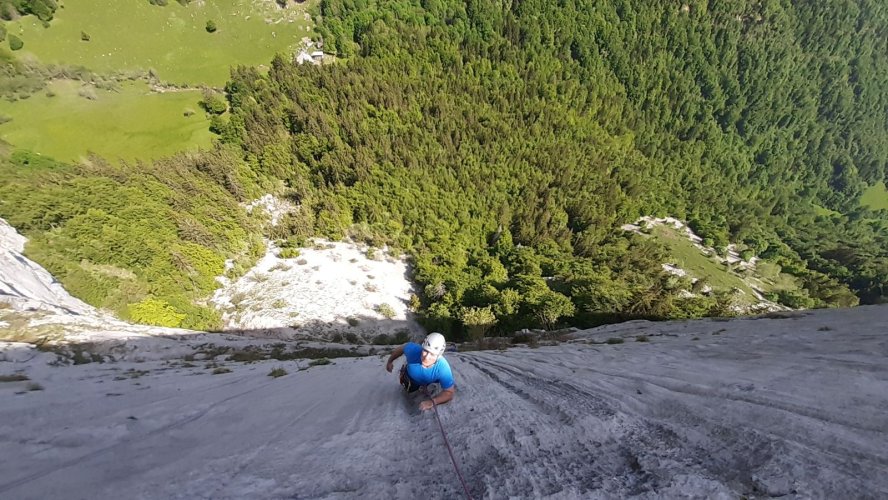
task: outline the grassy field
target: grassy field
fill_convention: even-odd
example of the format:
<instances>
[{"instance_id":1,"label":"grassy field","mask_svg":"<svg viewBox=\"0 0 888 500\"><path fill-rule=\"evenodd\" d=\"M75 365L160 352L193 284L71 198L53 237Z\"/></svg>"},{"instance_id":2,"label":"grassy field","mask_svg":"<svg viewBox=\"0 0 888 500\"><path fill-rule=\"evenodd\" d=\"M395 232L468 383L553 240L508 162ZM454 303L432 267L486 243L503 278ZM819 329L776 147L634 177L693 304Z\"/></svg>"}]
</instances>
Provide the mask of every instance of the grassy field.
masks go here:
<instances>
[{"instance_id":1,"label":"grassy field","mask_svg":"<svg viewBox=\"0 0 888 500\"><path fill-rule=\"evenodd\" d=\"M300 45L302 37L311 37L311 21L306 19L306 12L317 0L291 4L282 10L274 0L222 0L192 2L185 7L174 1L163 7L153 6L146 0L78 0L62 4L47 29L33 15L5 23L8 32L23 39L26 46L13 57L42 63L84 67L99 74L153 71L162 82L175 85L221 87L227 80L231 65L267 66L275 53L289 54ZM144 82L122 84L119 93L92 89L97 98L91 101L79 95L82 91L79 82L54 81L48 87L50 98L42 92L25 100L12 103L0 100L0 114L12 120L0 125L0 137L15 147L28 149L66 161L78 160L90 151L110 160L154 159L182 151L210 145L208 121L199 107L200 93L195 91L152 93ZM207 21L213 21L218 29L213 34L206 31ZM182 115L187 108L197 112L189 117ZM89 36L89 41L81 40L84 33Z\"/></svg>"},{"instance_id":2,"label":"grassy field","mask_svg":"<svg viewBox=\"0 0 888 500\"><path fill-rule=\"evenodd\" d=\"M65 161L79 160L88 150L110 160L156 159L180 151L210 145L212 135L208 129L208 120L198 104L202 94L198 91L189 91L158 93L151 92L145 81L129 82L121 86L118 92L90 89L96 99L91 100L79 95L82 89L80 82L66 81L51 82L48 89L54 95L50 98L45 92L24 100L11 103L0 99L0 114L13 119L0 126L0 137L11 144ZM191 116L184 116L187 109L197 111Z\"/></svg>"},{"instance_id":3,"label":"grassy field","mask_svg":"<svg viewBox=\"0 0 888 500\"><path fill-rule=\"evenodd\" d=\"M280 9L274 0L219 0L196 2L183 6L173 0L165 7L152 6L147 0L78 0L66 2L57 12L49 28L45 28L33 15L7 24L8 32L19 36L25 43L19 57L36 57L40 62L83 66L98 72L153 69L163 82L221 86L227 81L230 65L267 65L276 52L290 53L299 44L302 37L310 36L310 21L305 19L305 9L314 2L291 3L287 9ZM213 33L206 32L206 24L211 19L219 29ZM90 41L81 41L81 32L89 35Z\"/></svg>"},{"instance_id":4,"label":"grassy field","mask_svg":"<svg viewBox=\"0 0 888 500\"><path fill-rule=\"evenodd\" d=\"M840 212L835 211L816 204L812 204L815 215L826 216L841 215Z\"/></svg>"},{"instance_id":5,"label":"grassy field","mask_svg":"<svg viewBox=\"0 0 888 500\"><path fill-rule=\"evenodd\" d=\"M741 302L749 306L758 302L752 289L750 283L765 292L799 288L793 277L780 272L779 266L763 261L759 261L754 272L747 276L731 270L725 265L706 255L683 234L670 227L661 225L653 228L650 234L666 245L672 256L675 264L693 278L703 279L715 290L729 290L736 288L742 291Z\"/></svg>"},{"instance_id":6,"label":"grassy field","mask_svg":"<svg viewBox=\"0 0 888 500\"><path fill-rule=\"evenodd\" d=\"M884 182L880 182L870 187L861 195L861 205L868 207L874 210L884 209L888 209L888 191Z\"/></svg>"}]
</instances>

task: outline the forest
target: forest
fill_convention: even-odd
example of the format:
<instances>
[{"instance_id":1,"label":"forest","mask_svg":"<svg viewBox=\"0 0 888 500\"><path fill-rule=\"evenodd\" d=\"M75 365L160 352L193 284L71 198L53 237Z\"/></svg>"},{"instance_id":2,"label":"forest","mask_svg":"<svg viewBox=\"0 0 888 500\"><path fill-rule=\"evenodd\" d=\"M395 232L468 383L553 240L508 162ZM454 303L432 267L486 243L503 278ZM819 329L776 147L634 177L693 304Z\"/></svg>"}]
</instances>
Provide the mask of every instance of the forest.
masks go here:
<instances>
[{"instance_id":1,"label":"forest","mask_svg":"<svg viewBox=\"0 0 888 500\"><path fill-rule=\"evenodd\" d=\"M204 278L220 273L224 257L259 255L258 223L237 214L236 202L271 189L302 207L269 236L298 243L314 236L352 239L409 253L419 287L414 306L429 328L472 337L530 327L585 326L634 318L663 319L733 315L734 291L689 295L690 282L662 270L668 252L656 240L627 233L619 227L646 215L678 217L722 252L730 242L796 277L800 290L777 298L789 307L840 307L885 302L888 278L888 212L860 205L863 189L887 178L888 162L888 6L876 1L736 1L638 4L626 1L324 0L319 7L317 37L338 62L322 66L298 65L280 54L266 73L254 67L235 67L225 88L229 110L211 122L220 143L211 150L152 163L111 168L97 159L91 165L23 167L22 153L4 162L0 214L33 239L28 252L66 283L105 279L80 285L83 291L105 290L92 299L143 322L205 328L215 326L211 310L193 305L214 286ZM131 248L127 241L136 230L148 245ZM83 272L83 260L115 271ZM158 226L134 228L126 222L150 220ZM100 190L128 195L108 201Z\"/></svg>"}]
</instances>

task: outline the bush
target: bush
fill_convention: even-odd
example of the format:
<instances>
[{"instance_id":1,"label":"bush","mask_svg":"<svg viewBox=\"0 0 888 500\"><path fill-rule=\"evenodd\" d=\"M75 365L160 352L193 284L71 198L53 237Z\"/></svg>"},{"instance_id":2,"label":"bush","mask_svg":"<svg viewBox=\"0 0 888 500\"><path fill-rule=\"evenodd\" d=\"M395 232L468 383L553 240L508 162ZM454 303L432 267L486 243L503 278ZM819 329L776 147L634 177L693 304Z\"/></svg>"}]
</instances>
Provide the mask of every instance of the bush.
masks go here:
<instances>
[{"instance_id":1,"label":"bush","mask_svg":"<svg viewBox=\"0 0 888 500\"><path fill-rule=\"evenodd\" d=\"M777 290L777 300L780 304L793 309L805 309L814 307L816 305L816 301L809 296L807 290Z\"/></svg>"},{"instance_id":2,"label":"bush","mask_svg":"<svg viewBox=\"0 0 888 500\"><path fill-rule=\"evenodd\" d=\"M325 358L319 358L321 359L316 359L310 362L308 366L315 366L328 365L332 363L329 359Z\"/></svg>"},{"instance_id":3,"label":"bush","mask_svg":"<svg viewBox=\"0 0 888 500\"><path fill-rule=\"evenodd\" d=\"M80 39L87 42L91 40L91 38L89 34L83 31L81 31L80 35Z\"/></svg>"},{"instance_id":4,"label":"bush","mask_svg":"<svg viewBox=\"0 0 888 500\"><path fill-rule=\"evenodd\" d=\"M377 305L374 309L375 311L387 319L393 319L396 314L395 310L389 304L384 303Z\"/></svg>"},{"instance_id":5,"label":"bush","mask_svg":"<svg viewBox=\"0 0 888 500\"><path fill-rule=\"evenodd\" d=\"M283 259L287 259L296 258L301 255L300 250L296 248L282 248L279 253L279 257Z\"/></svg>"},{"instance_id":6,"label":"bush","mask_svg":"<svg viewBox=\"0 0 888 500\"><path fill-rule=\"evenodd\" d=\"M212 374L215 375L220 374L229 373L232 371L228 368L224 367L218 367L213 370Z\"/></svg>"},{"instance_id":7,"label":"bush","mask_svg":"<svg viewBox=\"0 0 888 500\"><path fill-rule=\"evenodd\" d=\"M215 22L212 20L208 20L205 28L208 33L213 33L217 31L217 27Z\"/></svg>"},{"instance_id":8,"label":"bush","mask_svg":"<svg viewBox=\"0 0 888 500\"><path fill-rule=\"evenodd\" d=\"M202 95L202 99L199 103L207 112L215 115L219 115L223 113L227 110L227 103L224 98L217 93L205 88Z\"/></svg>"},{"instance_id":9,"label":"bush","mask_svg":"<svg viewBox=\"0 0 888 500\"><path fill-rule=\"evenodd\" d=\"M10 34L8 37L9 46L12 51L16 51L22 49L24 45L24 43L20 38L15 35Z\"/></svg>"},{"instance_id":10,"label":"bush","mask_svg":"<svg viewBox=\"0 0 888 500\"><path fill-rule=\"evenodd\" d=\"M624 340L621 338L608 338L606 342L606 343L611 345L620 344L624 343Z\"/></svg>"},{"instance_id":11,"label":"bush","mask_svg":"<svg viewBox=\"0 0 888 500\"><path fill-rule=\"evenodd\" d=\"M129 312L130 318L135 322L150 325L172 327L179 327L182 323L186 316L178 311L165 301L152 298L148 298L138 303L129 305Z\"/></svg>"},{"instance_id":12,"label":"bush","mask_svg":"<svg viewBox=\"0 0 888 500\"><path fill-rule=\"evenodd\" d=\"M276 378L287 375L287 371L282 368L275 368L270 371L271 372L267 375L274 378Z\"/></svg>"},{"instance_id":13,"label":"bush","mask_svg":"<svg viewBox=\"0 0 888 500\"><path fill-rule=\"evenodd\" d=\"M421 309L422 305L421 299L415 293L411 293L409 300L409 304L408 306L409 310L413 312L417 312Z\"/></svg>"}]
</instances>

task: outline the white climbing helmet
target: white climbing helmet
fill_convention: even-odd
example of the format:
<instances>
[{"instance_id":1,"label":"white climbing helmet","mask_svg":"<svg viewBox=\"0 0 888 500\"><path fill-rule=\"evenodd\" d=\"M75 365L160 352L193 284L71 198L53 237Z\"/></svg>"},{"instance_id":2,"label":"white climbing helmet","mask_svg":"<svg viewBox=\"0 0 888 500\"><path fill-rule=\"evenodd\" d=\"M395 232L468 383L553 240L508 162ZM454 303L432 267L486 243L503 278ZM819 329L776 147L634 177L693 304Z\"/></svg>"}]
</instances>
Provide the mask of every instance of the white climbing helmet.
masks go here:
<instances>
[{"instance_id":1,"label":"white climbing helmet","mask_svg":"<svg viewBox=\"0 0 888 500\"><path fill-rule=\"evenodd\" d=\"M437 356L442 356L446 349L446 342L444 336L436 332L428 334L422 344L423 350L427 351Z\"/></svg>"}]
</instances>

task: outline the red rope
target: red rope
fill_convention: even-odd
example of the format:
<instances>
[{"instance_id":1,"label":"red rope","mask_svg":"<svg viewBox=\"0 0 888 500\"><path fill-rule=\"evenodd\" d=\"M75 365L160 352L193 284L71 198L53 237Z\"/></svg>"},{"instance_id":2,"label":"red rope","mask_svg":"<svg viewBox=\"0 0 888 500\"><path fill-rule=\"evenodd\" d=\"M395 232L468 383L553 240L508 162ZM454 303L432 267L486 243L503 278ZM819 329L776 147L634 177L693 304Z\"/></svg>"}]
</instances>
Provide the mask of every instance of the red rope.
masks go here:
<instances>
[{"instance_id":1,"label":"red rope","mask_svg":"<svg viewBox=\"0 0 888 500\"><path fill-rule=\"evenodd\" d=\"M466 482L458 466L451 447L447 438L442 422L441 422L437 407L438 406L434 399L430 397L435 411L435 416L440 428L446 447L455 470L462 484L466 497L470 500L474 500L470 493ZM430 396L426 387L425 391L427 396Z\"/></svg>"}]
</instances>

